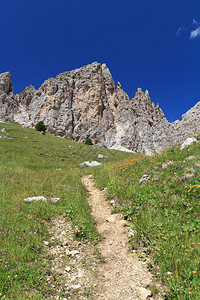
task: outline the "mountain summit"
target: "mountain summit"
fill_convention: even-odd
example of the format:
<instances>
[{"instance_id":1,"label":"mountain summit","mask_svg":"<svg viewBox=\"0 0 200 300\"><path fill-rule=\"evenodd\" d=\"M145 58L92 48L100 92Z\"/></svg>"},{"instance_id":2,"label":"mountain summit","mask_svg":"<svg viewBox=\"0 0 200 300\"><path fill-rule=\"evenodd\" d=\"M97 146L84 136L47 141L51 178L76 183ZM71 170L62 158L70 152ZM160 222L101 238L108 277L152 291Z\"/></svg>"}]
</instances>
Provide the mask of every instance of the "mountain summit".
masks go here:
<instances>
[{"instance_id":1,"label":"mountain summit","mask_svg":"<svg viewBox=\"0 0 200 300\"><path fill-rule=\"evenodd\" d=\"M62 137L80 142L84 142L88 136L96 145L109 148L150 154L153 152L160 152L165 148L173 144L183 141L187 136L196 134L200 132L200 101L185 114L182 117L182 121L177 121L173 123L168 122L161 108L150 100L149 91L143 92L139 87L134 98L130 99L123 90L119 81L116 88L115 83L109 70L105 64L95 62L86 66L67 72L62 73L53 78L48 78L37 91L32 85L28 87L20 94L14 95L11 80L11 76L9 72L0 74L0 121L15 121L26 127L34 127L38 121L43 121L47 127L49 132Z\"/></svg>"}]
</instances>

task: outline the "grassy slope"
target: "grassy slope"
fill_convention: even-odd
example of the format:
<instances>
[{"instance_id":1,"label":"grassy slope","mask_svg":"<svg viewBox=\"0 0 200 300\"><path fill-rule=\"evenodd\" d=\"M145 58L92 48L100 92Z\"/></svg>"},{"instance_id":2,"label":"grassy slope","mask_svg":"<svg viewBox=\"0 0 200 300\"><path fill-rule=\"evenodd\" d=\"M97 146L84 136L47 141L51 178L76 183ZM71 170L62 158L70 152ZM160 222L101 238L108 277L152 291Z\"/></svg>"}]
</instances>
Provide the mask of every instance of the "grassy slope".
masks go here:
<instances>
[{"instance_id":1,"label":"grassy slope","mask_svg":"<svg viewBox=\"0 0 200 300\"><path fill-rule=\"evenodd\" d=\"M51 219L59 215L65 214L70 216L74 225L84 226L84 230L79 233L88 240L93 241L98 240L99 237L94 227L94 222L90 214L90 208L87 202L87 194L80 182L80 177L93 171L93 168L80 168L78 163L88 160L98 160L97 156L100 153L106 156L102 161L105 165L110 165L117 161L128 159L134 156L134 154L105 149L100 149L56 137L49 134L43 136L33 129L23 128L19 125L14 123L6 124L0 123L0 130L6 127L6 134L0 131L0 135L8 137L0 139L0 226L0 298L19 299L43 299L45 295L51 297L55 292L45 285L45 274L48 274L50 269L44 262L43 257L43 241L48 239L48 234L46 228ZM40 196L42 195L47 198L54 197L60 197L60 203L42 202L24 202L23 198L34 196Z\"/></svg>"},{"instance_id":2,"label":"grassy slope","mask_svg":"<svg viewBox=\"0 0 200 300\"><path fill-rule=\"evenodd\" d=\"M124 218L129 220L133 223L132 232L132 236L130 239L131 247L137 250L140 259L145 260L150 258L149 263L149 267L155 275L162 279L166 288L165 295L167 299L200 299L200 268L199 264L200 246L200 210L199 206L200 194L200 142L181 151L178 146L166 151L161 155L157 155L153 157L144 157L139 160L135 158L124 163L120 163L114 167L105 166L96 172L96 181L101 188L108 188L107 196L110 198L117 198L117 204L115 209L123 212ZM139 184L139 180L145 173L149 174L151 178L150 182L143 184ZM162 168L163 164L170 160L174 163L166 168ZM182 178L187 174L194 174L192 178L188 179ZM192 160L186 160L189 155Z\"/></svg>"},{"instance_id":3,"label":"grassy slope","mask_svg":"<svg viewBox=\"0 0 200 300\"><path fill-rule=\"evenodd\" d=\"M74 225L84 226L84 230L79 233L91 241L96 241L99 237L94 227L94 222L90 214L90 209L87 203L87 194L80 182L80 177L93 172L100 187L108 187L108 197L115 197L119 200L115 210L121 210L125 218L133 222L133 235L130 241L132 248L137 249L139 257L144 260L150 256L149 266L153 272L163 280L167 287L166 293L167 298L178 299L199 299L199 266L200 240L199 233L200 221L199 217L200 177L200 170L198 166L200 155L200 143L181 151L176 147L160 155L149 158L139 155L104 149L100 149L55 137L49 134L42 136L34 130L25 128L14 124L0 124L0 129L5 127L8 134L0 133L8 138L0 138L0 173L1 177L0 200L0 234L1 238L0 253L0 287L1 299L5 296L11 299L42 299L46 296L53 297L54 292L45 286L44 275L49 273L49 268L43 261L43 241L48 239L46 227L53 217L64 214L71 216ZM52 196L61 198L60 203L42 202L27 203L22 200L27 197L41 195L48 198ZM104 154L103 166L95 168L80 168L79 163L86 160L96 160L99 153ZM151 177L151 181L144 185L137 183L142 175L148 172ZM195 176L188 180L178 181L185 174L191 174L195 169ZM166 169L162 169L162 163L170 160L174 161L173 165ZM185 158L192 155L197 156L193 160L185 162ZM157 176L160 181L153 181ZM32 289L38 290L36 295Z\"/></svg>"}]
</instances>

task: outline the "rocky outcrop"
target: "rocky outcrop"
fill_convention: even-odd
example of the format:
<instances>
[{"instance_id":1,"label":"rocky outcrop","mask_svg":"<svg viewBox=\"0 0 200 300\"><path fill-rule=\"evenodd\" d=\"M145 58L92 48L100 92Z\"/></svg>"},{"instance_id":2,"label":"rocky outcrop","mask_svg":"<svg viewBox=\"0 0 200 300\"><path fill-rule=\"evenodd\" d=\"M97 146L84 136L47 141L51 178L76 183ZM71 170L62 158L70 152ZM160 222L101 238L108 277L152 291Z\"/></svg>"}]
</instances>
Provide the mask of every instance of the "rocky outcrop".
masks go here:
<instances>
[{"instance_id":1,"label":"rocky outcrop","mask_svg":"<svg viewBox=\"0 0 200 300\"><path fill-rule=\"evenodd\" d=\"M189 111L182 115L182 119L180 122L179 120L172 123L173 127L173 139L177 142L182 142L183 140L189 136L193 136L198 133L200 133L200 102L198 102L195 106L190 109Z\"/></svg>"},{"instance_id":2,"label":"rocky outcrop","mask_svg":"<svg viewBox=\"0 0 200 300\"><path fill-rule=\"evenodd\" d=\"M12 121L14 118L14 113L18 110L18 106L16 102L12 84L11 79L11 75L9 72L5 72L5 73L0 74L0 121Z\"/></svg>"},{"instance_id":3,"label":"rocky outcrop","mask_svg":"<svg viewBox=\"0 0 200 300\"><path fill-rule=\"evenodd\" d=\"M10 73L5 73L1 74L0 81L1 90L5 95L5 100L0 93L1 114L0 118L6 121L11 120L17 121L24 126L33 127L38 121L43 120L48 127L48 131L56 135L80 142L86 141L87 136L91 138L94 144L111 148L151 154L153 152L159 152L170 145L179 142L192 133L196 133L200 131L200 126L199 122L200 118L200 102L183 116L183 120L170 124L159 106L151 102L148 90L144 93L140 88L136 93L134 98L130 100L128 96L123 90L119 81L116 88L114 81L110 72L106 65L95 62L91 64L75 70L59 74L56 78L50 78L44 82L42 86L37 90L32 86L27 87L23 92L15 96L12 87Z\"/></svg>"}]
</instances>

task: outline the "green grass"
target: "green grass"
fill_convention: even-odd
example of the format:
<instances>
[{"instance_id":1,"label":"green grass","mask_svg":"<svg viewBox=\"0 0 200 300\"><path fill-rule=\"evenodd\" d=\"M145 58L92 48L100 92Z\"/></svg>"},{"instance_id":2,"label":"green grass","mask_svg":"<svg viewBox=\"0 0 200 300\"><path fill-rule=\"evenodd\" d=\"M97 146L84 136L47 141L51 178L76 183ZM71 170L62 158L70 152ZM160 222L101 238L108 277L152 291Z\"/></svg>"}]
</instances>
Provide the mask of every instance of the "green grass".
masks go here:
<instances>
[{"instance_id":1,"label":"green grass","mask_svg":"<svg viewBox=\"0 0 200 300\"><path fill-rule=\"evenodd\" d=\"M105 155L101 161L105 165L111 165L117 161L128 159L134 156L130 153L98 148L59 138L49 134L43 135L33 129L23 128L16 123L0 124L0 130L6 127L6 134L0 131L0 135L7 137L0 139L0 234L1 241L0 246L0 299L39 299L54 298L54 290L45 285L45 277L50 271L50 261L47 265L44 259L43 241L49 239L47 228L53 218L62 215L72 220L74 228L78 227L75 238L81 239L83 238L94 243L100 238L96 231L87 200L88 195L80 180L82 176L93 172L94 168L80 168L79 163L88 160L98 160L98 153ZM33 196L56 197L61 199L59 203L45 202L24 202L24 198Z\"/></svg>"},{"instance_id":2,"label":"green grass","mask_svg":"<svg viewBox=\"0 0 200 300\"><path fill-rule=\"evenodd\" d=\"M200 299L200 267L199 263L200 249L200 210L199 206L200 196L200 142L181 151L178 146L168 150L160 155L156 155L152 157L136 157L126 162L120 163L114 167L110 166L106 166L95 172L96 181L101 188L108 187L107 198L117 198L117 204L116 211L122 210L124 217L132 222L132 236L130 239L130 246L137 251L140 259L148 261L148 266L155 276L162 279L163 285L167 287L162 296L168 299ZM145 184L139 184L139 180L145 172L151 177L150 181ZM162 164L170 160L174 163L166 169L162 169ZM190 179L183 179L185 175L194 173L195 170L195 176ZM192 155L196 157L189 161L185 160L187 157Z\"/></svg>"},{"instance_id":3,"label":"green grass","mask_svg":"<svg viewBox=\"0 0 200 300\"><path fill-rule=\"evenodd\" d=\"M43 241L49 239L47 228L53 218L62 215L71 219L75 232L74 237L95 243L99 240L100 236L96 231L87 200L88 195L80 180L82 176L94 173L98 187L108 188L107 197L117 199L116 211L122 211L124 218L132 222L132 236L130 240L130 246L137 250L139 259L148 261L148 266L157 278L161 279L166 289L165 294L167 299L199 299L199 283L200 279L199 270L200 238L199 234L200 222L199 200L200 196L200 170L198 166L200 159L200 142L180 151L179 147L175 147L161 154L150 157L95 147L90 145L80 144L48 134L44 136L32 129L24 128L15 123L1 124L0 129L6 128L6 133L0 132L0 136L8 136L0 139L0 235L1 239L0 248L0 299L41 299L50 298L54 299L55 291L45 284L45 276L49 275L51 262L44 259ZM102 167L90 168L80 168L79 163L88 160L98 160L98 153L104 155ZM24 202L24 198L33 196L57 197L61 199L58 203L46 202ZM151 176L150 182L140 185L139 180L145 172ZM166 169L162 169L162 164L170 160L174 163ZM195 177L183 180L185 175L195 173ZM185 159L191 155L195 156L190 162ZM55 274L55 285L60 283Z\"/></svg>"}]
</instances>

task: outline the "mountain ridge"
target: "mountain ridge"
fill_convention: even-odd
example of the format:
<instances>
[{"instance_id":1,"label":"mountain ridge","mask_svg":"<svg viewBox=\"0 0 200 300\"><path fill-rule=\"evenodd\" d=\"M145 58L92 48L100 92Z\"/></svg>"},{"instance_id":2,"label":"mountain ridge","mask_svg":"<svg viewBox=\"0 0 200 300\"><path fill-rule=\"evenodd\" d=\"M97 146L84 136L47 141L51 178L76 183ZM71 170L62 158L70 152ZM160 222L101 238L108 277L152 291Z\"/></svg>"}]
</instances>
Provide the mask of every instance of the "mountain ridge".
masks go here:
<instances>
[{"instance_id":1,"label":"mountain ridge","mask_svg":"<svg viewBox=\"0 0 200 300\"><path fill-rule=\"evenodd\" d=\"M45 81L37 91L32 85L27 87L19 94L14 95L11 79L11 75L8 72L0 74L0 121L15 121L26 127L34 127L38 121L43 120L47 126L49 132L59 136L80 142L84 142L87 137L91 138L94 144L114 149L125 150L150 154L154 152L160 152L167 147L184 140L187 136L196 134L200 132L200 101L187 112L182 115L182 121L178 120L172 123L168 122L161 108L153 103L150 98L148 90L144 92L139 88L134 97L131 100L118 82L116 86L109 69L106 65L95 62L86 66L58 74L55 78L50 78Z\"/></svg>"}]
</instances>

